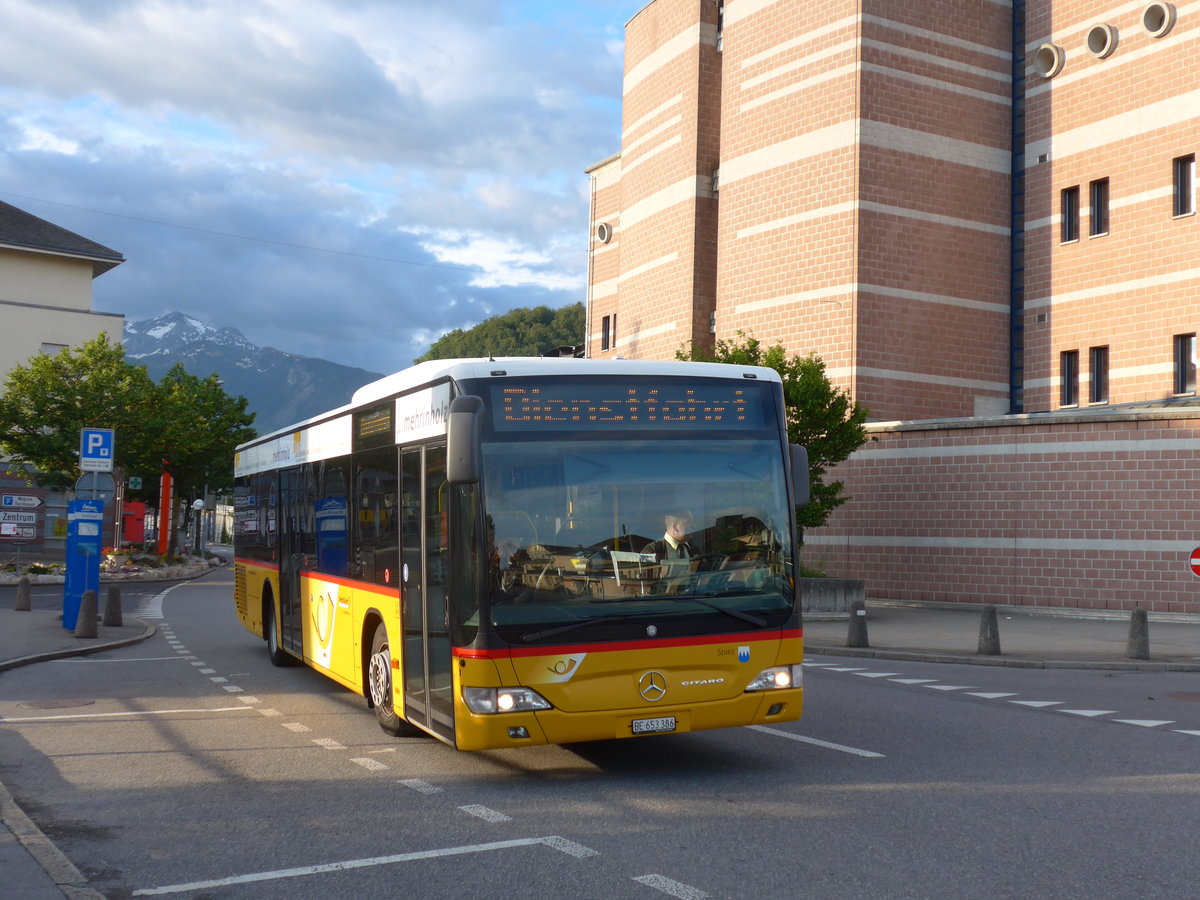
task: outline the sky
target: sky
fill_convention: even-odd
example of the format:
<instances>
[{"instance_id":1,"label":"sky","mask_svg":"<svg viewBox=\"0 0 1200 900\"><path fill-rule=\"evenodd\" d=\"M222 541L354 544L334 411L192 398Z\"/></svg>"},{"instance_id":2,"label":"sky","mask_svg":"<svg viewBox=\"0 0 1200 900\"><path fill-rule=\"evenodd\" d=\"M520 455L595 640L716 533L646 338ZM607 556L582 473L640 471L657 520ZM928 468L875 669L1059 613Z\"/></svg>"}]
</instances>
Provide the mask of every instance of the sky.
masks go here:
<instances>
[{"instance_id":1,"label":"sky","mask_svg":"<svg viewBox=\"0 0 1200 900\"><path fill-rule=\"evenodd\" d=\"M127 262L94 280L93 310L123 314L130 323L178 310L215 327L235 327L256 344L385 373L403 369L441 335L521 306L561 306L585 299L589 166L619 151L624 25L647 0L0 0L0 199L124 254Z\"/></svg>"}]
</instances>

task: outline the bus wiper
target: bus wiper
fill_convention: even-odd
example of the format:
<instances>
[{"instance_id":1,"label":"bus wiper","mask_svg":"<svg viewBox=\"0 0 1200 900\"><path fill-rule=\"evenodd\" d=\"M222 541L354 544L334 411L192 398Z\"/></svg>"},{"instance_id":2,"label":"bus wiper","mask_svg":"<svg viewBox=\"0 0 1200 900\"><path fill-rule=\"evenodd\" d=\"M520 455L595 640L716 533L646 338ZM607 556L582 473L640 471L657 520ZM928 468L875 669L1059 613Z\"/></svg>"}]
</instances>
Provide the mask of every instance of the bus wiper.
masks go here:
<instances>
[{"instance_id":1,"label":"bus wiper","mask_svg":"<svg viewBox=\"0 0 1200 900\"><path fill-rule=\"evenodd\" d=\"M691 601L749 623L761 628L768 624L767 620L749 613L733 608L724 607L700 598L694 595L681 595L676 599Z\"/></svg>"},{"instance_id":2,"label":"bus wiper","mask_svg":"<svg viewBox=\"0 0 1200 900\"><path fill-rule=\"evenodd\" d=\"M643 617L649 613L637 613L611 617L600 615L574 621L563 625L534 632L530 632L520 636L521 640L528 643L568 632L583 626L601 621L615 623Z\"/></svg>"}]
</instances>

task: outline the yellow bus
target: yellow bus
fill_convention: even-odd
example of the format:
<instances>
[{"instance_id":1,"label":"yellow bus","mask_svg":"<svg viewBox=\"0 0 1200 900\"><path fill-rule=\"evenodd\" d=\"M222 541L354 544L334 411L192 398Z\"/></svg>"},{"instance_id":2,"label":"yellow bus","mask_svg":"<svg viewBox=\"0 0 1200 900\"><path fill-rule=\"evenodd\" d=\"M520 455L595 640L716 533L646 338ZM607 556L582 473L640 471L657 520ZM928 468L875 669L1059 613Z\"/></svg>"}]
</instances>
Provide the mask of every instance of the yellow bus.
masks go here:
<instances>
[{"instance_id":1,"label":"yellow bus","mask_svg":"<svg viewBox=\"0 0 1200 900\"><path fill-rule=\"evenodd\" d=\"M808 502L807 455L788 443L781 380L772 369L719 364L545 357L425 362L359 389L349 405L239 446L235 458L236 609L243 626L265 640L273 664L306 664L365 697L384 731L394 735L427 733L462 750L587 741L796 720L802 708L802 628L796 572L795 506Z\"/></svg>"}]
</instances>

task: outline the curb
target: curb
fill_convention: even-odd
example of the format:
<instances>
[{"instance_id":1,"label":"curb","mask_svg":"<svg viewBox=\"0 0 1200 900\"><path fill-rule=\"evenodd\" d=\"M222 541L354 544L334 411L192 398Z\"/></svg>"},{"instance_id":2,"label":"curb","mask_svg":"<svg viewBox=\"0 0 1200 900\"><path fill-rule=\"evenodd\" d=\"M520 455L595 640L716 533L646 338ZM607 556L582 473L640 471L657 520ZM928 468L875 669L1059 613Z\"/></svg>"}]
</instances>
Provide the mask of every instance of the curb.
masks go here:
<instances>
[{"instance_id":1,"label":"curb","mask_svg":"<svg viewBox=\"0 0 1200 900\"><path fill-rule=\"evenodd\" d=\"M90 643L84 646L67 648L0 661L0 672L26 665L57 659L86 655L131 645L148 639L157 632L156 626L134 616L127 616L134 622L143 626L143 634L100 643Z\"/></svg>"},{"instance_id":2,"label":"curb","mask_svg":"<svg viewBox=\"0 0 1200 900\"><path fill-rule=\"evenodd\" d=\"M849 648L842 646L824 646L805 642L804 654L881 659L1001 667L1045 669L1081 669L1168 672L1200 672L1200 664L1141 661L1032 660L1001 656L997 657L970 655L958 655L946 653L863 648Z\"/></svg>"},{"instance_id":3,"label":"curb","mask_svg":"<svg viewBox=\"0 0 1200 900\"><path fill-rule=\"evenodd\" d=\"M18 805L5 785L0 781L0 821L41 867L66 897L82 900L105 900L104 896L90 887L86 878L39 828Z\"/></svg>"}]
</instances>

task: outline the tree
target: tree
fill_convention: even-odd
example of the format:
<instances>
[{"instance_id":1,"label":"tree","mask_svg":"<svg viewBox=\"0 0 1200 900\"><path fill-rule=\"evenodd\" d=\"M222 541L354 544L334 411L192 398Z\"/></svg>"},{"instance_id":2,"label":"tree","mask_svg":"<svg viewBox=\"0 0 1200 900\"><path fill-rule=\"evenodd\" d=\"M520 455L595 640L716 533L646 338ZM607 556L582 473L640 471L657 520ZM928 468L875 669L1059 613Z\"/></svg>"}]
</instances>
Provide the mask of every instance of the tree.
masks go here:
<instances>
[{"instance_id":1,"label":"tree","mask_svg":"<svg viewBox=\"0 0 1200 900\"><path fill-rule=\"evenodd\" d=\"M438 339L415 362L438 359L498 356L539 356L557 347L578 345L584 342L585 314L583 303L576 303L556 310L546 306L515 309L505 314L493 317L467 330L456 329Z\"/></svg>"},{"instance_id":2,"label":"tree","mask_svg":"<svg viewBox=\"0 0 1200 900\"><path fill-rule=\"evenodd\" d=\"M166 458L182 490L202 488L206 477L210 486L227 486L231 483L233 447L253 436L253 414L246 411L246 399L226 396L216 375L199 380L176 365L156 386L143 367L126 362L123 349L102 334L74 349L67 348L54 355L40 354L8 373L0 400L0 453L39 485L56 491L69 487L77 477L80 428L112 428L116 433L116 466L131 474L158 475Z\"/></svg>"},{"instance_id":3,"label":"tree","mask_svg":"<svg viewBox=\"0 0 1200 900\"><path fill-rule=\"evenodd\" d=\"M176 362L157 385L163 425L161 444L169 472L175 481L177 496L200 494L205 488L219 491L232 490L232 461L236 446L257 435L251 426L255 414L247 412L246 397L230 398L223 390L222 383L215 373L203 379L187 373L181 364Z\"/></svg>"},{"instance_id":4,"label":"tree","mask_svg":"<svg viewBox=\"0 0 1200 900\"><path fill-rule=\"evenodd\" d=\"M690 351L678 350L677 359L762 366L776 370L782 377L789 443L804 445L808 450L811 499L807 506L798 511L797 522L801 528L822 526L832 511L849 499L842 494L845 484L841 481L824 482L824 477L830 467L848 458L866 439L864 424L868 410L851 399L848 393L833 386L825 375L825 364L816 354L789 357L781 343L765 349L757 339L738 332L737 341L718 340L712 353L692 345Z\"/></svg>"},{"instance_id":5,"label":"tree","mask_svg":"<svg viewBox=\"0 0 1200 900\"><path fill-rule=\"evenodd\" d=\"M54 355L41 354L8 372L0 402L0 453L14 461L9 465L44 488L62 490L73 484L77 474L80 429L86 427L112 428L117 432L116 465L126 468L139 467L150 454L159 423L154 385L144 367L129 365L119 344L110 344L105 333L73 350L66 348Z\"/></svg>"}]
</instances>

